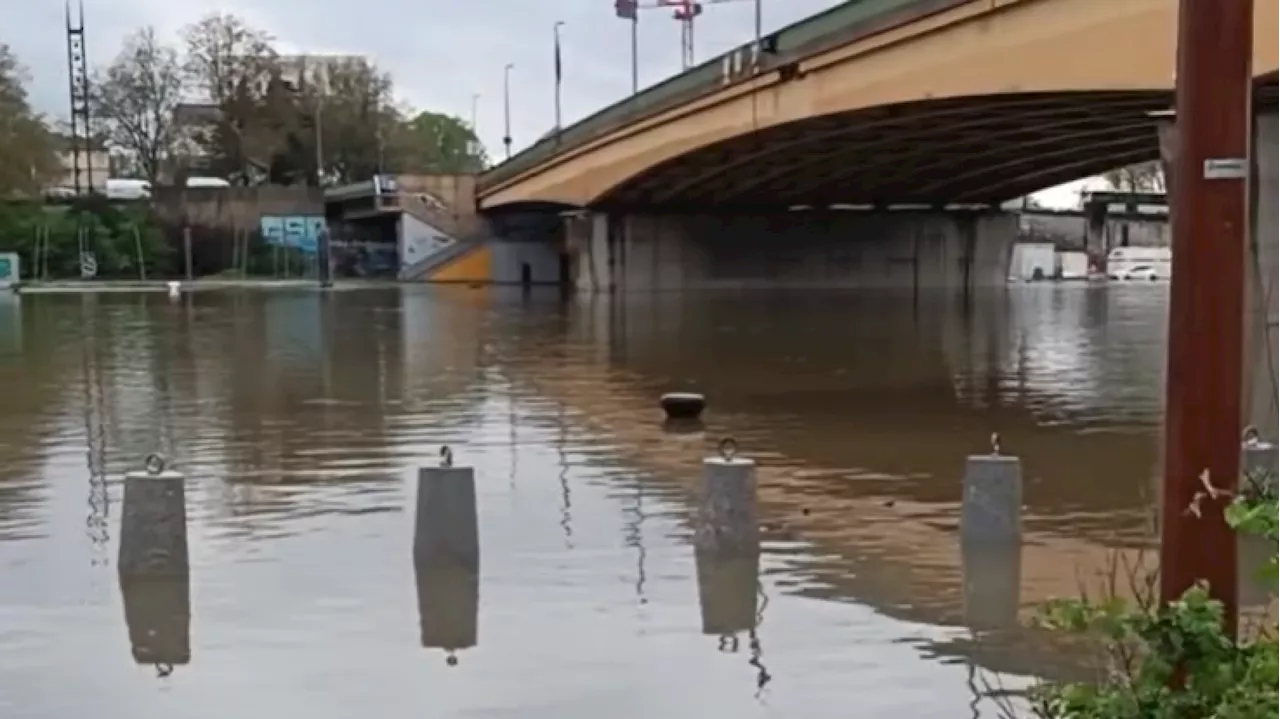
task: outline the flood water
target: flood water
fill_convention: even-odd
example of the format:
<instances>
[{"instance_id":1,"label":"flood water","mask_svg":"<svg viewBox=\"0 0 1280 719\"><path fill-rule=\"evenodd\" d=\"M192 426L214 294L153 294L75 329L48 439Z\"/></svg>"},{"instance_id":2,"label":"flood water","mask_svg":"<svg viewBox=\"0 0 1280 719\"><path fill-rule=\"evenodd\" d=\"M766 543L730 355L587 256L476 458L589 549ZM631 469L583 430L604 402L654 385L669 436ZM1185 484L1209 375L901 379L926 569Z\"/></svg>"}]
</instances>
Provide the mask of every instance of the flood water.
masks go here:
<instances>
[{"instance_id":1,"label":"flood water","mask_svg":"<svg viewBox=\"0 0 1280 719\"><path fill-rule=\"evenodd\" d=\"M456 287L198 292L173 301L161 294L27 295L0 303L0 712L3 717L509 717L996 717L991 690L1067 670L1045 637L1015 625L1040 599L1075 592L1113 549L1150 544L1164 350L1165 287L1016 286L973 298L888 294L676 294L565 302L556 293ZM190 585L123 594L115 569L123 476L156 450L187 476ZM411 560L417 468L434 464L442 444L477 475L480 589L434 594ZM758 571L720 571L695 559L690 542L701 459L726 435L758 462L762 554ZM1010 556L965 557L957 539L961 471L967 454L988 452L992 432L1024 463L1024 546ZM706 393L705 432L665 430L655 398L671 389Z\"/></svg>"}]
</instances>

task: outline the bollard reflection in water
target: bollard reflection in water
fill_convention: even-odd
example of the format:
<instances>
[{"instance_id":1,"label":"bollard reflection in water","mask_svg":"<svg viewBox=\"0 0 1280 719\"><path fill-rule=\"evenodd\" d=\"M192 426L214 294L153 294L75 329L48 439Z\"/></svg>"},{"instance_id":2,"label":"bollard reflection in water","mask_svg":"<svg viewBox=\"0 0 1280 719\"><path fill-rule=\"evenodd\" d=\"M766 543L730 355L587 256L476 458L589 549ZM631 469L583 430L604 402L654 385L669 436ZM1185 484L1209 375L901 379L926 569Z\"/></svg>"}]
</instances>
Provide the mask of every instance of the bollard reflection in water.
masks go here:
<instances>
[{"instance_id":1,"label":"bollard reflection in water","mask_svg":"<svg viewBox=\"0 0 1280 719\"><path fill-rule=\"evenodd\" d=\"M477 644L479 564L478 525L474 471L468 467L452 467L452 452L446 447L441 449L441 464L437 467L424 467L419 470L413 553L418 599L422 646L430 648L442 648L448 652L448 663L453 666L457 661L454 651Z\"/></svg>"},{"instance_id":2,"label":"bollard reflection in water","mask_svg":"<svg viewBox=\"0 0 1280 719\"><path fill-rule=\"evenodd\" d=\"M416 566L415 571L420 627L420 641L424 648L445 650L448 654L448 664L453 665L457 662L454 652L476 646L478 639L478 605L479 583L478 574L468 569L440 566L432 567Z\"/></svg>"},{"instance_id":3,"label":"bollard reflection in water","mask_svg":"<svg viewBox=\"0 0 1280 719\"><path fill-rule=\"evenodd\" d=\"M1020 599L1021 569L1021 543L1017 540L1006 542L962 542L963 611L966 625L974 629L982 630L1007 628L1016 625Z\"/></svg>"},{"instance_id":4,"label":"bollard reflection in water","mask_svg":"<svg viewBox=\"0 0 1280 719\"><path fill-rule=\"evenodd\" d=\"M191 658L190 639L190 608L189 581L186 577L172 578L129 578L121 576L120 585L132 656L138 664L155 665L162 677L172 671L172 667L189 663Z\"/></svg>"},{"instance_id":5,"label":"bollard reflection in water","mask_svg":"<svg viewBox=\"0 0 1280 719\"><path fill-rule=\"evenodd\" d=\"M736 648L737 634L754 630L757 623L759 566L758 556L724 556L711 552L696 551L695 555L699 602L703 634L725 638L732 638L732 646L724 648Z\"/></svg>"},{"instance_id":6,"label":"bollard reflection in water","mask_svg":"<svg viewBox=\"0 0 1280 719\"><path fill-rule=\"evenodd\" d=\"M704 424L700 419L666 418L662 425L663 432L670 434L693 434L702 432L706 429Z\"/></svg>"}]
</instances>

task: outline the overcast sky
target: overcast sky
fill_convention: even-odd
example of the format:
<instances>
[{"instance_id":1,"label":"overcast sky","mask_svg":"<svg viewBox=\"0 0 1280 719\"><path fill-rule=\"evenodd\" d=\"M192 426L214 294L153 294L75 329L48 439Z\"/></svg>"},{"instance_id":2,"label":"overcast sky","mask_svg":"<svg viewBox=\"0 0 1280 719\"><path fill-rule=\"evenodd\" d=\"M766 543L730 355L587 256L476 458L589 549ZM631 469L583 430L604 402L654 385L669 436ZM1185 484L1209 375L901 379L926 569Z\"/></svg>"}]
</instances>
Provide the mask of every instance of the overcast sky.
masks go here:
<instances>
[{"instance_id":1,"label":"overcast sky","mask_svg":"<svg viewBox=\"0 0 1280 719\"><path fill-rule=\"evenodd\" d=\"M502 86L504 65L513 63L511 99L514 147L518 151L554 126L553 24L560 20L564 74L562 101L566 126L630 93L630 24L614 15L613 0L379 0L372 2L321 0L84 0L87 44L91 67L108 64L127 34L148 23L177 44L182 27L213 11L230 12L275 36L280 52L363 54L393 75L399 98L415 107L470 118L473 95L478 93L477 131L492 157L501 157L503 130ZM0 40L8 44L32 73L32 100L40 111L59 118L67 115L67 82L63 0L0 0L3 11ZM753 0L703 0L705 9L696 26L696 60L705 60L753 38ZM642 88L680 71L679 25L665 9L640 10L640 80ZM766 32L837 4L842 0L762 0Z\"/></svg>"}]
</instances>

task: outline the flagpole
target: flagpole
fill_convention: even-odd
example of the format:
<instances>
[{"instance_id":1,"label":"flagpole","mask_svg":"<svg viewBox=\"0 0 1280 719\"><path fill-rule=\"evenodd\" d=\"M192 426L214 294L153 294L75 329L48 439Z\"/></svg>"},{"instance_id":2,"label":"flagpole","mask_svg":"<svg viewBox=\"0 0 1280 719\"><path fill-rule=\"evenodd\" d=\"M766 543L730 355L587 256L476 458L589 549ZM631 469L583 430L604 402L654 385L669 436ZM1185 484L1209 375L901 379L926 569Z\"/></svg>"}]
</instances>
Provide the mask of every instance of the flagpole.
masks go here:
<instances>
[{"instance_id":1,"label":"flagpole","mask_svg":"<svg viewBox=\"0 0 1280 719\"><path fill-rule=\"evenodd\" d=\"M504 133L503 142L505 150L506 160L511 158L512 135L511 120L510 77L511 72L514 66L512 63L508 63L504 66L503 89Z\"/></svg>"},{"instance_id":2,"label":"flagpole","mask_svg":"<svg viewBox=\"0 0 1280 719\"><path fill-rule=\"evenodd\" d=\"M631 43L631 86L633 95L638 94L638 13L633 12L631 18L631 35L630 39Z\"/></svg>"},{"instance_id":3,"label":"flagpole","mask_svg":"<svg viewBox=\"0 0 1280 719\"><path fill-rule=\"evenodd\" d=\"M555 92L554 96L555 114L555 133L557 144L559 141L562 125L561 89L562 81L562 65L560 35L560 29L565 23L561 21L556 21L553 26L554 50Z\"/></svg>"}]
</instances>

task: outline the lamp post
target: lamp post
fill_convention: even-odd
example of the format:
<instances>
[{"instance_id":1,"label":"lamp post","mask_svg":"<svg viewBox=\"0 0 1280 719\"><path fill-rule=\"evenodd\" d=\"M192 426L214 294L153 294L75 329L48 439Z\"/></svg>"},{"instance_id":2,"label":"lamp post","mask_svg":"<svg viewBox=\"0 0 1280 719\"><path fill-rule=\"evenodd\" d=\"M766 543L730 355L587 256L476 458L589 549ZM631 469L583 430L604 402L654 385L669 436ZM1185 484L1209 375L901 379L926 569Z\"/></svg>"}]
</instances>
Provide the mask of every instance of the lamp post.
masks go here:
<instances>
[{"instance_id":1,"label":"lamp post","mask_svg":"<svg viewBox=\"0 0 1280 719\"><path fill-rule=\"evenodd\" d=\"M638 94L639 77L638 68L638 13L633 12L630 19L631 83L632 95Z\"/></svg>"},{"instance_id":2,"label":"lamp post","mask_svg":"<svg viewBox=\"0 0 1280 719\"><path fill-rule=\"evenodd\" d=\"M555 131L558 143L562 125L561 89L562 81L562 65L560 35L560 28L566 24L562 21L556 21L553 26L554 60L554 109Z\"/></svg>"},{"instance_id":3,"label":"lamp post","mask_svg":"<svg viewBox=\"0 0 1280 719\"><path fill-rule=\"evenodd\" d=\"M754 0L754 30L755 36L754 41L753 60L754 70L758 71L760 66L762 51L763 7L763 0Z\"/></svg>"},{"instance_id":4,"label":"lamp post","mask_svg":"<svg viewBox=\"0 0 1280 719\"><path fill-rule=\"evenodd\" d=\"M510 87L510 76L511 72L514 67L513 63L507 63L504 68L503 96L504 114L504 134L503 141L506 159L510 159L511 155L512 136L511 135L511 110Z\"/></svg>"},{"instance_id":5,"label":"lamp post","mask_svg":"<svg viewBox=\"0 0 1280 719\"><path fill-rule=\"evenodd\" d=\"M473 93L471 97L470 114L470 126L471 138L467 144L467 150L471 159L479 158L483 144L479 138L478 125L478 102L481 96L480 93Z\"/></svg>"}]
</instances>

